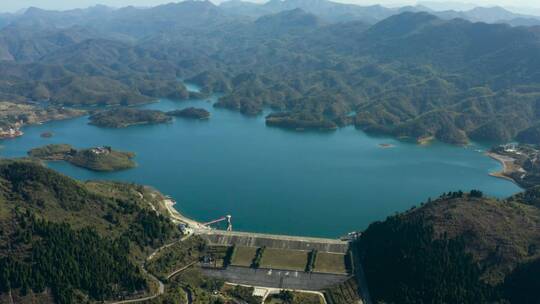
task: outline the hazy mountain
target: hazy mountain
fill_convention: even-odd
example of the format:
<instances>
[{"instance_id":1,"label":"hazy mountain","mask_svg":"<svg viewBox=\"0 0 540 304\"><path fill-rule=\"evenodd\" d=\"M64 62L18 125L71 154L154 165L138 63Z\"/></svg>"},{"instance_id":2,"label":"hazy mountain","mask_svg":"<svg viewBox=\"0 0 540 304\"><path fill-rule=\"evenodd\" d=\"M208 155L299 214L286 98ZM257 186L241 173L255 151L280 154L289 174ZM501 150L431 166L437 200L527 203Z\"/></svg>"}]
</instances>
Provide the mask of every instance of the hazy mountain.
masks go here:
<instances>
[{"instance_id":1,"label":"hazy mountain","mask_svg":"<svg viewBox=\"0 0 540 304\"><path fill-rule=\"evenodd\" d=\"M476 8L469 10L465 12L466 16L472 21L481 21L491 23L497 22L503 20L510 20L520 16L509 11L501 7L476 7Z\"/></svg>"},{"instance_id":2,"label":"hazy mountain","mask_svg":"<svg viewBox=\"0 0 540 304\"><path fill-rule=\"evenodd\" d=\"M526 15L530 15L538 17L540 17L540 8L526 7L509 6L506 8L510 10L513 12Z\"/></svg>"},{"instance_id":3,"label":"hazy mountain","mask_svg":"<svg viewBox=\"0 0 540 304\"><path fill-rule=\"evenodd\" d=\"M294 30L309 30L321 26L323 23L318 17L314 15L297 8L289 11L283 11L276 14L263 16L259 18L255 21L255 25L262 31L273 31L286 32Z\"/></svg>"},{"instance_id":4,"label":"hazy mountain","mask_svg":"<svg viewBox=\"0 0 540 304\"><path fill-rule=\"evenodd\" d=\"M460 18L475 22L498 23L506 23L515 26L526 25L524 26L540 25L540 18L533 16L517 14L509 11L501 7L477 7L473 9L465 11L449 11L435 12L436 15L442 18L447 19Z\"/></svg>"},{"instance_id":5,"label":"hazy mountain","mask_svg":"<svg viewBox=\"0 0 540 304\"><path fill-rule=\"evenodd\" d=\"M220 3L220 8L221 8L231 15L242 16L259 17L267 14L276 13L276 12L271 10L260 4L252 2L239 0L231 0Z\"/></svg>"},{"instance_id":6,"label":"hazy mountain","mask_svg":"<svg viewBox=\"0 0 540 304\"><path fill-rule=\"evenodd\" d=\"M193 28L219 24L230 20L225 13L209 1L183 1L185 2L171 3L150 8L142 8L128 7L116 10L98 23L100 24L92 23L89 25L95 27L101 31L120 33L139 38L145 36L156 34L162 31L168 31L180 28L190 27Z\"/></svg>"},{"instance_id":7,"label":"hazy mountain","mask_svg":"<svg viewBox=\"0 0 540 304\"><path fill-rule=\"evenodd\" d=\"M427 7L432 10L437 11L465 11L473 9L478 6L471 1L471 2L460 2L444 1L438 2L440 1L419 1L418 4Z\"/></svg>"},{"instance_id":8,"label":"hazy mountain","mask_svg":"<svg viewBox=\"0 0 540 304\"><path fill-rule=\"evenodd\" d=\"M16 16L12 21L22 25L39 27L43 26L68 27L75 25L79 25L91 22L96 22L114 11L114 9L102 5L82 9L78 9L63 11L46 10L34 7L31 7L27 9L22 13Z\"/></svg>"},{"instance_id":9,"label":"hazy mountain","mask_svg":"<svg viewBox=\"0 0 540 304\"><path fill-rule=\"evenodd\" d=\"M39 30L34 27L19 25L9 25L0 31L0 60L28 61L32 61L40 58L50 52L69 45L77 43L92 37L96 37L96 35L85 29L80 27L74 27L63 29L58 29L47 27Z\"/></svg>"},{"instance_id":10,"label":"hazy mountain","mask_svg":"<svg viewBox=\"0 0 540 304\"><path fill-rule=\"evenodd\" d=\"M33 7L27 9L23 14L16 16L8 14L9 18L0 16L0 26L9 22L19 26L42 28L46 27L55 28L64 28L78 25L93 29L108 37L125 38L137 38L165 31L183 27L198 27L222 23L230 19L223 11L209 1L184 1L176 3L171 3L149 8L126 7L118 9L114 9L104 6L96 6L85 9L79 9L64 11L55 11L45 10Z\"/></svg>"},{"instance_id":11,"label":"hazy mountain","mask_svg":"<svg viewBox=\"0 0 540 304\"><path fill-rule=\"evenodd\" d=\"M533 25L540 24L540 18L532 16L513 13L501 7L479 7L472 5L458 5L455 3L449 3L446 5L436 5L430 2L424 3L420 3L416 6L406 6L398 8L389 8L378 5L368 6L362 6L351 4L346 4L338 3L326 0L272 0L262 4L257 4L250 2L244 2L240 0L225 1L219 6L230 14L243 15L254 17L258 17L264 15L292 9L300 8L307 12L311 13L329 22L340 22L356 20L366 23L372 24L394 15L405 12L428 12L444 19L449 19L460 18L475 22L498 23L507 23L513 25Z\"/></svg>"},{"instance_id":12,"label":"hazy mountain","mask_svg":"<svg viewBox=\"0 0 540 304\"><path fill-rule=\"evenodd\" d=\"M266 15L297 9L301 9L318 17L327 22L333 23L351 21L359 21L369 24L374 24L388 17L405 12L428 12L444 19L460 18L476 22L499 23L507 23L513 25L536 25L540 23L538 17L513 13L500 7L493 7L487 8L477 7L462 11L453 10L437 11L423 5L389 8L378 5L366 6L339 3L326 0L273 0L260 4L238 0L226 1L217 6L208 1L187 1L167 4L149 8L126 7L118 9L102 6L96 6L85 9L79 9L64 11L52 11L31 7L21 14L0 14L0 28L10 23L42 28L47 27L68 27L76 25L81 25L94 28L111 37L126 39L139 38L165 31L189 27L193 28L221 24L248 18L253 20Z\"/></svg>"},{"instance_id":13,"label":"hazy mountain","mask_svg":"<svg viewBox=\"0 0 540 304\"><path fill-rule=\"evenodd\" d=\"M1 29L10 23L15 17L15 15L4 13L0 13L0 29Z\"/></svg>"},{"instance_id":14,"label":"hazy mountain","mask_svg":"<svg viewBox=\"0 0 540 304\"><path fill-rule=\"evenodd\" d=\"M354 20L361 20L367 23L374 23L396 13L397 10L386 8L380 5L368 6L362 6L351 4L345 4L333 2L325 0L272 0L262 4L255 4L238 0L224 2L220 5L224 10L231 14L242 14L254 17L258 17L267 14L276 13L282 11L291 10L299 8L305 11L313 14L329 22L340 22Z\"/></svg>"}]
</instances>

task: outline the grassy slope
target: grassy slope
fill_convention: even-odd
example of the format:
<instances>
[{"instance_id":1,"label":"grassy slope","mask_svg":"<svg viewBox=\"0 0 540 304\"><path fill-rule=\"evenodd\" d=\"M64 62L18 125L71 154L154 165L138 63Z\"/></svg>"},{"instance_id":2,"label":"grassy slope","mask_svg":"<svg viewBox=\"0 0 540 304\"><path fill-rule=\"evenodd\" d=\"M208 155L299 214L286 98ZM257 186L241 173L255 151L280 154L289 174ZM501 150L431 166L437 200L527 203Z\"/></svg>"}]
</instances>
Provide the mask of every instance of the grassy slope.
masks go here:
<instances>
[{"instance_id":1,"label":"grassy slope","mask_svg":"<svg viewBox=\"0 0 540 304\"><path fill-rule=\"evenodd\" d=\"M318 252L314 270L316 272L340 273L347 273L346 262L345 264L346 255L341 254Z\"/></svg>"},{"instance_id":2,"label":"grassy slope","mask_svg":"<svg viewBox=\"0 0 540 304\"><path fill-rule=\"evenodd\" d=\"M303 271L306 267L308 259L308 251L290 250L278 249L270 248L266 248L263 254L260 267L263 268L271 268L288 270Z\"/></svg>"},{"instance_id":3,"label":"grassy slope","mask_svg":"<svg viewBox=\"0 0 540 304\"><path fill-rule=\"evenodd\" d=\"M232 259L231 264L235 266L239 266L250 267L254 258L255 258L256 253L257 249L256 247L250 247L236 246L235 251Z\"/></svg>"}]
</instances>

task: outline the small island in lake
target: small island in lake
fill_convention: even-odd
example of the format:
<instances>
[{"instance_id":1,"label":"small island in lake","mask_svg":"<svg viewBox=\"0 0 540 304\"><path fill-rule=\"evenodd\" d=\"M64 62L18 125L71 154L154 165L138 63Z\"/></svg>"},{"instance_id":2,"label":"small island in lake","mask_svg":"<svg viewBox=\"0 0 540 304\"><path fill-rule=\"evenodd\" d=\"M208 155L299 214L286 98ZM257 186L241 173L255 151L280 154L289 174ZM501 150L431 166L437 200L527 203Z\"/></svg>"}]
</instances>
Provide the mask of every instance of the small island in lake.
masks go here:
<instances>
[{"instance_id":1,"label":"small island in lake","mask_svg":"<svg viewBox=\"0 0 540 304\"><path fill-rule=\"evenodd\" d=\"M391 148L395 147L395 145L387 143L382 143L378 144L379 147L385 149Z\"/></svg>"},{"instance_id":2,"label":"small island in lake","mask_svg":"<svg viewBox=\"0 0 540 304\"><path fill-rule=\"evenodd\" d=\"M157 110L149 110L129 108L116 108L114 109L98 112L90 116L90 124L103 127L118 128L123 128L135 125L165 123L169 122L173 119L164 112Z\"/></svg>"},{"instance_id":3,"label":"small island in lake","mask_svg":"<svg viewBox=\"0 0 540 304\"><path fill-rule=\"evenodd\" d=\"M49 138L53 137L54 133L52 132L44 132L40 134L40 137L45 138Z\"/></svg>"},{"instance_id":4,"label":"small island in lake","mask_svg":"<svg viewBox=\"0 0 540 304\"><path fill-rule=\"evenodd\" d=\"M211 113L204 109L200 108L189 107L181 110L176 110L167 112L166 114L172 116L187 118L203 120L205 119L209 119Z\"/></svg>"},{"instance_id":5,"label":"small island in lake","mask_svg":"<svg viewBox=\"0 0 540 304\"><path fill-rule=\"evenodd\" d=\"M422 145L428 145L432 143L434 141L435 137L433 136L423 136L416 139L417 143L417 144Z\"/></svg>"},{"instance_id":6,"label":"small island in lake","mask_svg":"<svg viewBox=\"0 0 540 304\"><path fill-rule=\"evenodd\" d=\"M319 130L323 131L336 130L337 127L336 123L320 115L298 112L300 113L288 113L283 112L279 113L275 113L269 114L266 118L266 125L273 126L290 129L301 131L306 130Z\"/></svg>"},{"instance_id":7,"label":"small island in lake","mask_svg":"<svg viewBox=\"0 0 540 304\"><path fill-rule=\"evenodd\" d=\"M132 159L136 154L129 152L116 151L107 146L103 147L97 147L86 149L76 149L70 145L66 144L53 144L33 149L28 152L29 157L37 158L43 160L57 161L64 160L76 166L95 171L106 171L104 172L123 170L132 168L136 166L136 164Z\"/></svg>"}]
</instances>

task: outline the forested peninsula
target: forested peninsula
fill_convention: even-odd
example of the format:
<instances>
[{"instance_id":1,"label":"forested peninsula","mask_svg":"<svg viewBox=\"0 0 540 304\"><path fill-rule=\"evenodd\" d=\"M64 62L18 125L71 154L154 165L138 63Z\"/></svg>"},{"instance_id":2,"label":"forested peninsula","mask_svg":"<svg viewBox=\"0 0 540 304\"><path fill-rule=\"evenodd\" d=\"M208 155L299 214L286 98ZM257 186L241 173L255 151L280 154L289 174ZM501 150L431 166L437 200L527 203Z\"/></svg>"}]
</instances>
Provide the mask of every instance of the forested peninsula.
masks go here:
<instances>
[{"instance_id":1,"label":"forested peninsula","mask_svg":"<svg viewBox=\"0 0 540 304\"><path fill-rule=\"evenodd\" d=\"M27 153L30 157L48 161L66 161L76 166L95 171L117 171L133 168L137 165L132 159L135 153L118 151L114 150L110 147L97 147L86 149L76 149L70 145L66 144L51 144L45 146L32 149Z\"/></svg>"},{"instance_id":2,"label":"forested peninsula","mask_svg":"<svg viewBox=\"0 0 540 304\"><path fill-rule=\"evenodd\" d=\"M90 116L90 124L102 127L115 128L123 128L136 125L157 124L170 122L172 118L162 111L154 110L146 110L140 109L119 107L121 108L115 108L110 110L100 111Z\"/></svg>"}]
</instances>

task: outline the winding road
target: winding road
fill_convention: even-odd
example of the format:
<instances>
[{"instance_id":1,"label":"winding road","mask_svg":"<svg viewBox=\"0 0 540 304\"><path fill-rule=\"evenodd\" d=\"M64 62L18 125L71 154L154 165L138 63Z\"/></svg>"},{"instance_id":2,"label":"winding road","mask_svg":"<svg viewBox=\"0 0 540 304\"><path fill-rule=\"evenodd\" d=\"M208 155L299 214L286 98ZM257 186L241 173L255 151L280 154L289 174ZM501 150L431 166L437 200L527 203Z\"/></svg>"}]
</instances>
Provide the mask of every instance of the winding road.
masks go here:
<instances>
[{"instance_id":1,"label":"winding road","mask_svg":"<svg viewBox=\"0 0 540 304\"><path fill-rule=\"evenodd\" d=\"M199 261L194 261L179 269L174 271L166 277L169 279L173 277L183 271L187 269L197 263Z\"/></svg>"},{"instance_id":2,"label":"winding road","mask_svg":"<svg viewBox=\"0 0 540 304\"><path fill-rule=\"evenodd\" d=\"M162 282L156 277L147 271L145 267L145 263L141 264L141 268L146 275L154 281L158 283L158 290L155 294L145 297L141 298L118 301L112 302L107 302L107 304L117 304L134 303L147 301L155 298L165 293L165 286L163 282ZM151 261L158 253L164 249L169 247L179 242L182 242L188 239L192 234L188 234L180 239L160 247L155 250L146 258L146 262ZM174 272L167 276L167 280L172 277L195 264L197 262L194 262L180 269L174 271ZM189 295L188 297L188 304L191 303Z\"/></svg>"},{"instance_id":3,"label":"winding road","mask_svg":"<svg viewBox=\"0 0 540 304\"><path fill-rule=\"evenodd\" d=\"M163 283L157 278L148 272L143 265L142 268L143 272L154 281L158 282L159 288L158 286L158 291L153 295L141 298L125 300L113 302L106 302L109 304L118 304L133 303L142 302L146 301L151 300L165 293L165 287Z\"/></svg>"}]
</instances>

